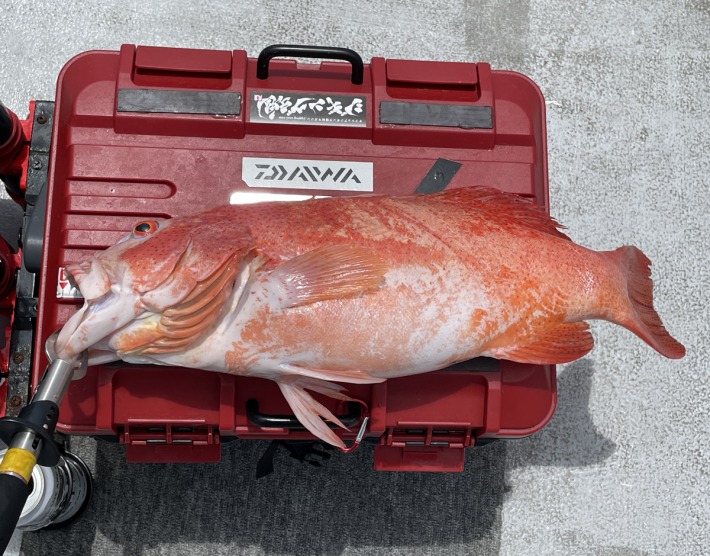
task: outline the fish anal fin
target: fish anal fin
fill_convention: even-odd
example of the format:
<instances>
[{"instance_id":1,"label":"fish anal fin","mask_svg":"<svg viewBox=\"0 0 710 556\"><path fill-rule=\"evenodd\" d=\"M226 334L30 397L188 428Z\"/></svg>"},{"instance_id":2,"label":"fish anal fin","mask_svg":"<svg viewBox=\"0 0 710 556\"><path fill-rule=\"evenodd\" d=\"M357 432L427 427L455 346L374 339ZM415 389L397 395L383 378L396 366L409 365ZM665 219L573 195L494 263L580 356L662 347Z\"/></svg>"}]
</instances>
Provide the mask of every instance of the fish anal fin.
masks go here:
<instances>
[{"instance_id":1,"label":"fish anal fin","mask_svg":"<svg viewBox=\"0 0 710 556\"><path fill-rule=\"evenodd\" d=\"M330 245L317 248L283 263L274 269L272 276L279 281L284 291L284 307L294 307L332 299L351 297L375 290L384 283L384 276L388 269L386 263L370 249L364 247L340 245Z\"/></svg>"},{"instance_id":2,"label":"fish anal fin","mask_svg":"<svg viewBox=\"0 0 710 556\"><path fill-rule=\"evenodd\" d=\"M298 375L324 381L332 381L362 384L369 384L382 382L386 379L371 376L366 372L359 370L333 370L309 368L294 364L289 364L285 363L280 365L280 369L285 372L294 375Z\"/></svg>"},{"instance_id":3,"label":"fish anal fin","mask_svg":"<svg viewBox=\"0 0 710 556\"><path fill-rule=\"evenodd\" d=\"M338 390L333 391L337 396L332 395L326 383L317 385L314 379L298 377L294 380L279 380L277 383L286 400L301 424L318 438L327 443L340 448L345 448L343 441L334 433L323 419L327 420L346 430L348 429L335 415L307 392L305 388L322 393L331 397L341 396Z\"/></svg>"},{"instance_id":4,"label":"fish anal fin","mask_svg":"<svg viewBox=\"0 0 710 556\"><path fill-rule=\"evenodd\" d=\"M573 323L561 323L548 329L542 335L538 335L533 342L511 347L494 347L486 349L484 354L500 359L505 359L522 363L537 364L559 364L571 362L584 356L593 348L594 341L586 322L577 322Z\"/></svg>"}]
</instances>

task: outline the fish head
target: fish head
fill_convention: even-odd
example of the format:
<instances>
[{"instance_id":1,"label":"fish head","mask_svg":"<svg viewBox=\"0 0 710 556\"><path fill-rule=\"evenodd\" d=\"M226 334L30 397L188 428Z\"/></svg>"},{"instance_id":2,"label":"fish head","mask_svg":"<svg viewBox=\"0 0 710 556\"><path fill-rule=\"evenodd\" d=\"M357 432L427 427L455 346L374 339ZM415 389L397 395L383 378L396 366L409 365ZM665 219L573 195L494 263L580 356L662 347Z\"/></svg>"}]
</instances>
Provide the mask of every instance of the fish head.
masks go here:
<instances>
[{"instance_id":1,"label":"fish head","mask_svg":"<svg viewBox=\"0 0 710 556\"><path fill-rule=\"evenodd\" d=\"M58 358L73 360L86 350L92 348L115 353L114 360L130 354L163 353L184 349L203 335L223 312L239 276L249 271L254 257L250 230L234 219L214 211L195 216L161 220L147 220L137 223L131 232L109 248L78 264L67 265L66 271L83 295L85 304L67 322L58 335L55 348Z\"/></svg>"}]
</instances>

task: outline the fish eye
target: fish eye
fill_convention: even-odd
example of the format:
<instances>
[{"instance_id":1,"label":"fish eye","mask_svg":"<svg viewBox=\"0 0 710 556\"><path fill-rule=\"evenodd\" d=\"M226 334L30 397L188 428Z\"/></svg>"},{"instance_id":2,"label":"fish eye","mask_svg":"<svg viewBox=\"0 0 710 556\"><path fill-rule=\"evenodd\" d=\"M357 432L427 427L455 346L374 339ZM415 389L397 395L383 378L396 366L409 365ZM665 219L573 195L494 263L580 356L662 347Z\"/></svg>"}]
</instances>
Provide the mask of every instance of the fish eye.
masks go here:
<instances>
[{"instance_id":1,"label":"fish eye","mask_svg":"<svg viewBox=\"0 0 710 556\"><path fill-rule=\"evenodd\" d=\"M154 221L145 221L136 225L133 230L133 237L144 237L154 232L158 229L158 224Z\"/></svg>"}]
</instances>

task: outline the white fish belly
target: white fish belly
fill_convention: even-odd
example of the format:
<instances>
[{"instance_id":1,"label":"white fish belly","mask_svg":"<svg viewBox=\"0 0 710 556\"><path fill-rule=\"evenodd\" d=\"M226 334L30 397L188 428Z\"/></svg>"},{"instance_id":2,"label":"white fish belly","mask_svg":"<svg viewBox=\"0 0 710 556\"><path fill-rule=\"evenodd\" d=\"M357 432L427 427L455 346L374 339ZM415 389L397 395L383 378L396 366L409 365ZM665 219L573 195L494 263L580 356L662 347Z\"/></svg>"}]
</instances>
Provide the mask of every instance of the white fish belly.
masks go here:
<instances>
[{"instance_id":1,"label":"white fish belly","mask_svg":"<svg viewBox=\"0 0 710 556\"><path fill-rule=\"evenodd\" d=\"M283 363L314 369L343 371L359 370L376 377L385 378L427 372L477 355L486 338L472 334L471 315L482 310L491 315L498 313L495 301L472 277L466 269L453 265L443 268L412 264L388 271L385 285L378 291L351 298L324 301L298 307L285 308L279 287L267 278L254 282L237 314L228 315L218 329L201 345L182 354L181 360L206 369L273 378Z\"/></svg>"}]
</instances>

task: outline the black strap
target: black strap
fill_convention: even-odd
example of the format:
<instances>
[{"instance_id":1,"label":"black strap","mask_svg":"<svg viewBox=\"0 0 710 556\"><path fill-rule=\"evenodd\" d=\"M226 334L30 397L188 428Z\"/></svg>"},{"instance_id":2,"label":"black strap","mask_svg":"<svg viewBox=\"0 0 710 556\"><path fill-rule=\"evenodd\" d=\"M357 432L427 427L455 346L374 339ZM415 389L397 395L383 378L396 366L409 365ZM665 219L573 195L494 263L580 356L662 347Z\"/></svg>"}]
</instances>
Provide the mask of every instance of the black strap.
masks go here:
<instances>
[{"instance_id":1,"label":"black strap","mask_svg":"<svg viewBox=\"0 0 710 556\"><path fill-rule=\"evenodd\" d=\"M307 463L315 467L322 467L322 462L317 459L309 458L309 456L315 456L323 461L327 461L332 456L327 452L322 450L316 449L316 445L321 443L317 441L294 441L274 440L269 445L257 464L256 476L257 480L274 472L274 467L273 463L274 457L279 447L284 447L289 453L291 457L303 463Z\"/></svg>"}]
</instances>

